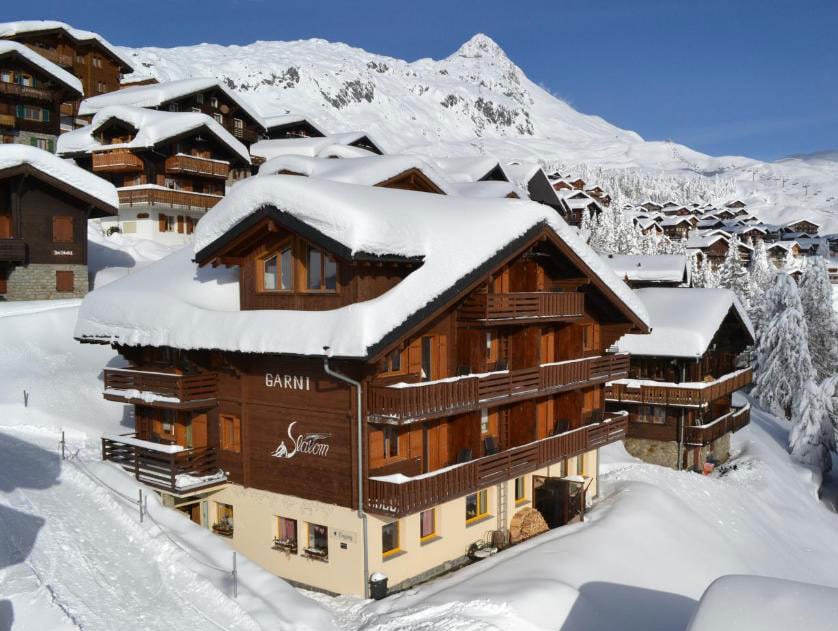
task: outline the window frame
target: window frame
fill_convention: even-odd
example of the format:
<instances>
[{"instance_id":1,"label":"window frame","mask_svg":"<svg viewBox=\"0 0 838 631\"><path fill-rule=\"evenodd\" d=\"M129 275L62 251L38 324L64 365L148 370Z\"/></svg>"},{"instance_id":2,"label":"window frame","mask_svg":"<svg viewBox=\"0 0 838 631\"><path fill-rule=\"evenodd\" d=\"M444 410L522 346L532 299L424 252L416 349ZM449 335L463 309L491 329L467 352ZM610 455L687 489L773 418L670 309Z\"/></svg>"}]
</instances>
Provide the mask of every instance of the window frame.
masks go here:
<instances>
[{"instance_id":1,"label":"window frame","mask_svg":"<svg viewBox=\"0 0 838 631\"><path fill-rule=\"evenodd\" d=\"M390 459L399 457L400 453L400 435L398 426L388 425L384 425L382 428L382 434L383 456L384 459ZM393 446L395 446L395 450L393 453Z\"/></svg>"},{"instance_id":2,"label":"window frame","mask_svg":"<svg viewBox=\"0 0 838 631\"><path fill-rule=\"evenodd\" d=\"M293 239L289 238L282 241L275 247L258 256L256 260L257 289L259 293L271 294L276 293L294 293L296 285L296 266ZM273 288L269 288L265 287L265 263L276 257L276 281L277 287ZM290 287L282 287L283 281L283 266L282 262L283 254L287 249L290 255Z\"/></svg>"},{"instance_id":3,"label":"window frame","mask_svg":"<svg viewBox=\"0 0 838 631\"><path fill-rule=\"evenodd\" d=\"M514 479L514 497L516 506L526 503L528 500L526 489L526 475L520 476ZM519 480L520 482L520 489L521 493L519 497Z\"/></svg>"},{"instance_id":4,"label":"window frame","mask_svg":"<svg viewBox=\"0 0 838 631\"><path fill-rule=\"evenodd\" d=\"M381 529L382 543L382 556L386 558L394 556L402 551L400 546L401 540L400 524L399 520L396 520L387 524L383 524ZM385 529L389 528L394 528L395 532L394 541L395 545L389 549L385 550Z\"/></svg>"},{"instance_id":5,"label":"window frame","mask_svg":"<svg viewBox=\"0 0 838 631\"><path fill-rule=\"evenodd\" d=\"M310 293L337 293L338 281L338 269L337 262L333 255L322 248L309 243L305 243L305 260L304 264L305 270L305 286L304 291ZM310 287L311 261L311 257L313 251L319 254L319 287ZM327 261L331 261L334 265L335 269L334 278L334 288L327 287L326 276L326 269Z\"/></svg>"},{"instance_id":6,"label":"window frame","mask_svg":"<svg viewBox=\"0 0 838 631\"><path fill-rule=\"evenodd\" d=\"M311 522L306 522L306 542L305 551L309 556L317 558L323 561L328 561L329 555L328 526ZM318 528L323 529L324 532L325 548L319 548L315 545L311 545L313 540L316 544L316 534L313 532ZM310 549L325 549L325 555L322 556L309 552Z\"/></svg>"},{"instance_id":7,"label":"window frame","mask_svg":"<svg viewBox=\"0 0 838 631\"><path fill-rule=\"evenodd\" d=\"M438 537L437 518L435 506L419 512L419 519L420 523L419 526L420 542L424 543L432 540ZM423 516L427 513L431 513L432 517L432 525L431 530L428 534L423 534L424 523Z\"/></svg>"},{"instance_id":8,"label":"window frame","mask_svg":"<svg viewBox=\"0 0 838 631\"><path fill-rule=\"evenodd\" d=\"M66 244L75 243L75 218L71 215L53 215L52 220L52 242L57 243ZM68 235L62 234L62 229L68 229L69 233ZM61 226L62 222L66 225Z\"/></svg>"},{"instance_id":9,"label":"window frame","mask_svg":"<svg viewBox=\"0 0 838 631\"><path fill-rule=\"evenodd\" d=\"M227 452L241 454L241 418L235 414L219 413L219 445L221 450ZM230 425L230 429L225 431L225 423L229 421Z\"/></svg>"},{"instance_id":10,"label":"window frame","mask_svg":"<svg viewBox=\"0 0 838 631\"><path fill-rule=\"evenodd\" d=\"M71 293L75 292L75 273L71 270L55 270L56 292L59 293ZM69 283L66 281L69 277Z\"/></svg>"},{"instance_id":11,"label":"window frame","mask_svg":"<svg viewBox=\"0 0 838 631\"><path fill-rule=\"evenodd\" d=\"M283 546L296 552L299 546L299 523L297 519L280 515L276 515L276 522L275 520L276 529L274 537L274 544ZM285 526L291 524L293 528L293 538L285 538L286 530Z\"/></svg>"},{"instance_id":12,"label":"window frame","mask_svg":"<svg viewBox=\"0 0 838 631\"><path fill-rule=\"evenodd\" d=\"M489 516L488 499L488 489L483 489L471 494L467 495L465 499L466 515L466 525L480 521ZM476 514L470 518L468 515L468 510L469 498L474 497L476 498Z\"/></svg>"}]
</instances>

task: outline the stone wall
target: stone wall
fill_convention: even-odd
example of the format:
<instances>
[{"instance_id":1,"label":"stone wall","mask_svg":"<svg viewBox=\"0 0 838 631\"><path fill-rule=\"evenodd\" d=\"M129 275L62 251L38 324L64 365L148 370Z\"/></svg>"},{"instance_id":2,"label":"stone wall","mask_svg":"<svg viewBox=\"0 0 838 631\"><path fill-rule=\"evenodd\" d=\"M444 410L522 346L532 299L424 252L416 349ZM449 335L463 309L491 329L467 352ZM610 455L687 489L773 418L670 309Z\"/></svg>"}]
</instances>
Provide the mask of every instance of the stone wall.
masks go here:
<instances>
[{"instance_id":1,"label":"stone wall","mask_svg":"<svg viewBox=\"0 0 838 631\"><path fill-rule=\"evenodd\" d=\"M646 462L675 469L678 467L678 443L674 441L661 441L645 439L627 438L625 441L625 448L632 455Z\"/></svg>"},{"instance_id":2,"label":"stone wall","mask_svg":"<svg viewBox=\"0 0 838 631\"><path fill-rule=\"evenodd\" d=\"M56 136L51 134L47 134L20 130L14 138L16 144L21 144L33 146L32 139L36 139L46 141L46 147L42 147L46 150L53 152L55 151L56 141Z\"/></svg>"},{"instance_id":3,"label":"stone wall","mask_svg":"<svg viewBox=\"0 0 838 631\"><path fill-rule=\"evenodd\" d=\"M89 289L88 270L86 265L62 264L32 264L25 266L13 266L7 280L7 293L0 298L11 301L23 300L65 299L82 298L87 294ZM74 292L57 292L56 287L56 271L72 271L74 275Z\"/></svg>"}]
</instances>

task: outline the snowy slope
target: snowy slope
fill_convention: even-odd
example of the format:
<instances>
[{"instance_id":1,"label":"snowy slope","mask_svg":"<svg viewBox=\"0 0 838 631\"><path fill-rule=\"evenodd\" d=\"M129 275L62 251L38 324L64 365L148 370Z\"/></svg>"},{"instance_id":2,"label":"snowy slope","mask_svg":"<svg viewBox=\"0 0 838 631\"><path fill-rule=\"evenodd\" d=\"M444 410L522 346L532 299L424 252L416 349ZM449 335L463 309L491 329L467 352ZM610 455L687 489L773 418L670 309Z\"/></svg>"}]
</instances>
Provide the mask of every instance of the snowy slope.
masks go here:
<instances>
[{"instance_id":1,"label":"snowy slope","mask_svg":"<svg viewBox=\"0 0 838 631\"><path fill-rule=\"evenodd\" d=\"M491 38L478 34L450 56L440 60L422 59L410 62L319 39L293 42L261 41L245 46L201 45L168 49L159 48L121 49L137 69L135 73L167 80L213 75L240 92L266 115L290 110L307 116L329 132L363 129L380 138L386 150L446 156L487 153L506 159L528 158L558 165L578 174L580 163L606 169L599 183L608 184L607 171L630 169L706 180L710 198L714 189L749 197L768 221L780 221L804 211L820 218L826 231L838 231L838 164L834 156L802 157L769 164L741 157L711 157L676 143L644 140L638 134L615 127L597 116L584 115L529 80Z\"/></svg>"}]
</instances>

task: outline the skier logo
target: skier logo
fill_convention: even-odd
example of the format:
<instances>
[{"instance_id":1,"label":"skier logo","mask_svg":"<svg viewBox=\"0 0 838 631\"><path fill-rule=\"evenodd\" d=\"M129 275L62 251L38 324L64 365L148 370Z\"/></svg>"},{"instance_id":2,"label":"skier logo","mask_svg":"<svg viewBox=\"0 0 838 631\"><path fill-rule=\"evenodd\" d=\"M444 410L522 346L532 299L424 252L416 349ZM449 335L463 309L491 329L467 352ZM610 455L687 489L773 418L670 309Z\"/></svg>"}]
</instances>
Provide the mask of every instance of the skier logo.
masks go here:
<instances>
[{"instance_id":1,"label":"skier logo","mask_svg":"<svg viewBox=\"0 0 838 631\"><path fill-rule=\"evenodd\" d=\"M292 421L288 427L287 432L290 443L293 448L290 452L283 439L271 455L272 457L289 459L294 457L297 453L306 454L324 457L328 455L329 448L329 444L321 441L326 441L331 437L331 433L309 433L298 435L296 438L292 433L292 428L298 421Z\"/></svg>"}]
</instances>

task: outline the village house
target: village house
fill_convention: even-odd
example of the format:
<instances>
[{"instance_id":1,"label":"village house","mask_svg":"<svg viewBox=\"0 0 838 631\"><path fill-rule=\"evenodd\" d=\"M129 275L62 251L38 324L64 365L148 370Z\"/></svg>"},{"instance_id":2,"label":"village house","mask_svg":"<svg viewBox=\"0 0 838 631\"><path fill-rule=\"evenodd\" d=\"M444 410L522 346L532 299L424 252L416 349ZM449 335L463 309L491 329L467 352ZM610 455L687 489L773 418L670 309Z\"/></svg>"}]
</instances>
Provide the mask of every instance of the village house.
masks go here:
<instances>
[{"instance_id":1,"label":"village house","mask_svg":"<svg viewBox=\"0 0 838 631\"><path fill-rule=\"evenodd\" d=\"M776 267L780 268L784 266L788 258L798 259L801 255L801 250L799 244L793 240L783 240L774 242L766 246L766 252L769 258Z\"/></svg>"},{"instance_id":2,"label":"village house","mask_svg":"<svg viewBox=\"0 0 838 631\"><path fill-rule=\"evenodd\" d=\"M689 258L684 254L664 255L628 255L608 254L602 258L619 278L623 279L632 289L644 287L670 287L689 286L690 282Z\"/></svg>"},{"instance_id":3,"label":"village house","mask_svg":"<svg viewBox=\"0 0 838 631\"><path fill-rule=\"evenodd\" d=\"M754 333L748 316L730 290L698 288L645 288L636 292L647 308L653 326L651 335L628 334L616 342L618 351L631 353L630 377L609 382L606 387L607 410L629 410L629 430L626 448L631 454L648 462L678 469L705 470L705 463L723 463L730 454L730 435L750 422L749 406L733 406L731 393L751 383L752 372L744 352L754 341Z\"/></svg>"},{"instance_id":4,"label":"village house","mask_svg":"<svg viewBox=\"0 0 838 631\"><path fill-rule=\"evenodd\" d=\"M265 134L268 139L302 138L315 137L323 137L327 135L307 118L296 114L286 113L285 114L271 115L262 117L262 123L265 129Z\"/></svg>"},{"instance_id":5,"label":"village house","mask_svg":"<svg viewBox=\"0 0 838 631\"><path fill-rule=\"evenodd\" d=\"M0 39L0 144L16 143L34 146L50 152L54 151L56 139L61 130L61 103L82 97L82 84L77 78L21 43Z\"/></svg>"},{"instance_id":6,"label":"village house","mask_svg":"<svg viewBox=\"0 0 838 631\"><path fill-rule=\"evenodd\" d=\"M784 234L793 233L802 233L811 236L816 236L820 230L820 225L808 219L799 219L794 221L783 224L782 231Z\"/></svg>"},{"instance_id":7,"label":"village house","mask_svg":"<svg viewBox=\"0 0 838 631\"><path fill-rule=\"evenodd\" d=\"M604 383L628 376L628 356L605 351L626 332L648 332L644 306L581 239L548 208L519 199L470 199L291 176L267 175L241 181L197 226L195 245L91 293L81 307L76 332L80 341L113 344L126 363L104 369L104 397L134 409L135 432L103 437L103 454L161 492L165 502L212 530L261 566L295 584L335 593L363 594L372 574L386 575L391 589L403 589L544 530L581 519L597 488L597 448L623 438L628 423L623 412L604 413Z\"/></svg>"},{"instance_id":8,"label":"village house","mask_svg":"<svg viewBox=\"0 0 838 631\"><path fill-rule=\"evenodd\" d=\"M523 161L512 161L501 165L508 180L519 187L521 191L521 196L550 207L563 216L570 223L573 219L567 215L567 208L561 201L556 191L550 183L542 167L538 163Z\"/></svg>"},{"instance_id":9,"label":"village house","mask_svg":"<svg viewBox=\"0 0 838 631\"><path fill-rule=\"evenodd\" d=\"M697 222L694 222L692 216L674 215L668 216L661 220L660 225L664 233L671 239L680 240L688 237Z\"/></svg>"},{"instance_id":10,"label":"village house","mask_svg":"<svg viewBox=\"0 0 838 631\"><path fill-rule=\"evenodd\" d=\"M602 213L603 209L599 202L591 197L583 191L572 189L569 190L564 189L556 191L562 206L561 214L569 224L576 226L582 225L581 224L583 214L587 211L591 219L596 218Z\"/></svg>"},{"instance_id":11,"label":"village house","mask_svg":"<svg viewBox=\"0 0 838 631\"><path fill-rule=\"evenodd\" d=\"M76 29L63 22L42 20L0 23L0 39L13 40L19 42L79 79L82 85L81 91L62 94L61 114L54 119L60 121L62 130L67 131L83 123L76 120L82 93L89 97L118 90L123 76L133 72L132 66L117 49L97 33Z\"/></svg>"},{"instance_id":12,"label":"village house","mask_svg":"<svg viewBox=\"0 0 838 631\"><path fill-rule=\"evenodd\" d=\"M0 300L35 300L82 297L88 292L88 270L87 219L113 215L117 212L117 193L111 184L48 152L31 146L9 144L0 146Z\"/></svg>"},{"instance_id":13,"label":"village house","mask_svg":"<svg viewBox=\"0 0 838 631\"><path fill-rule=\"evenodd\" d=\"M355 131L323 136L289 138L266 140L262 140L250 146L250 150L254 165L259 165L265 161L276 157L292 155L319 158L345 158L368 157L385 153L377 142L367 133L363 131Z\"/></svg>"},{"instance_id":14,"label":"village house","mask_svg":"<svg viewBox=\"0 0 838 631\"><path fill-rule=\"evenodd\" d=\"M101 220L104 231L116 230L171 244L186 243L200 217L224 196L231 169L248 170L250 165L247 149L216 121L203 113L171 112L121 106L112 106L96 112L90 125L59 136L58 155L74 158L80 166L104 178L117 187L119 198L119 216Z\"/></svg>"}]
</instances>

